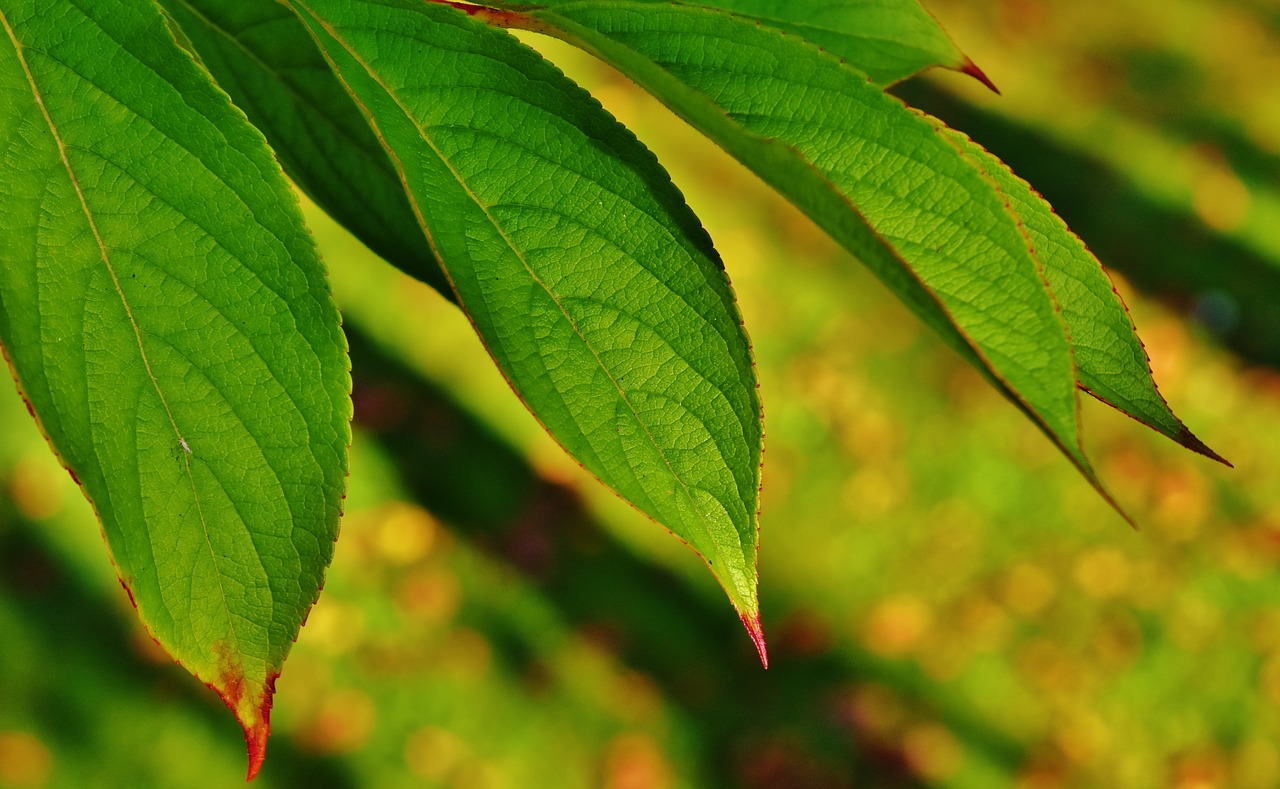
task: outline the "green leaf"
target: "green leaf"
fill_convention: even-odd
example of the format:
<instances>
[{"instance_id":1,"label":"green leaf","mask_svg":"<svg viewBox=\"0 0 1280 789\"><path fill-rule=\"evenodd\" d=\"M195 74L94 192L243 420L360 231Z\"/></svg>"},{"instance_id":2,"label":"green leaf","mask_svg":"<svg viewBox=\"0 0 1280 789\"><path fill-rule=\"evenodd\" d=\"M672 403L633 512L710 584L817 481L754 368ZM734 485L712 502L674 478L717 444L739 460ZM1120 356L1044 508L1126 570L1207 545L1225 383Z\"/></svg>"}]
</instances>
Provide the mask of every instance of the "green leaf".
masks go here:
<instances>
[{"instance_id":1,"label":"green leaf","mask_svg":"<svg viewBox=\"0 0 1280 789\"><path fill-rule=\"evenodd\" d=\"M811 42L846 60L864 72L879 85L893 84L936 65L962 71L975 68L931 15L914 0L752 0L716 0L710 3L694 3L720 8Z\"/></svg>"},{"instance_id":2,"label":"green leaf","mask_svg":"<svg viewBox=\"0 0 1280 789\"><path fill-rule=\"evenodd\" d=\"M676 0L630 0L629 5L659 5L725 11L744 21L765 26L820 46L864 72L878 85L891 85L933 67L943 67L967 73L995 89L972 61L964 55L933 17L915 0ZM545 0L537 6L558 10L578 4L579 0ZM530 4L500 0L486 5L518 10L530 8Z\"/></svg>"},{"instance_id":3,"label":"green leaf","mask_svg":"<svg viewBox=\"0 0 1280 789\"><path fill-rule=\"evenodd\" d=\"M875 273L907 304L1042 428L1104 497L1111 501L1081 449L1075 368L1066 328L1018 219L990 180L930 121L871 84L863 73L805 41L781 31L708 8L643 2L580 0L551 9L474 12L492 24L525 28L557 36L598 56L635 80L796 204Z\"/></svg>"},{"instance_id":4,"label":"green leaf","mask_svg":"<svg viewBox=\"0 0 1280 789\"><path fill-rule=\"evenodd\" d=\"M961 133L946 128L938 121L938 127L951 136L995 181L1023 223L1068 325L1078 368L1079 386L1090 394L1189 449L1223 463L1230 464L1196 437L1174 414L1159 391L1152 377L1149 359L1126 308L1101 264L1044 200L1001 161Z\"/></svg>"},{"instance_id":5,"label":"green leaf","mask_svg":"<svg viewBox=\"0 0 1280 789\"><path fill-rule=\"evenodd\" d=\"M218 84L265 135L287 173L314 202L382 258L453 299L453 294L421 230L396 172L378 140L296 16L281 4L256 0L160 0Z\"/></svg>"},{"instance_id":6,"label":"green leaf","mask_svg":"<svg viewBox=\"0 0 1280 789\"><path fill-rule=\"evenodd\" d=\"M550 432L585 468L688 543L704 558L754 635L759 635L756 583L757 508L762 431L752 356L726 276L707 235L653 156L581 89L509 34L478 23L454 8L411 1L290 0L392 154L426 231L469 317L511 385Z\"/></svg>"},{"instance_id":7,"label":"green leaf","mask_svg":"<svg viewBox=\"0 0 1280 789\"><path fill-rule=\"evenodd\" d=\"M323 269L291 192L264 141L174 41L155 5L143 0L99 0L51 4L35 0L2 0L0 9L0 315L0 337L17 384L58 456L76 477L101 520L110 554L146 628L179 662L219 693L245 728L252 776L262 761L275 678L320 588L333 548L344 495L351 410L345 342Z\"/></svg>"}]
</instances>

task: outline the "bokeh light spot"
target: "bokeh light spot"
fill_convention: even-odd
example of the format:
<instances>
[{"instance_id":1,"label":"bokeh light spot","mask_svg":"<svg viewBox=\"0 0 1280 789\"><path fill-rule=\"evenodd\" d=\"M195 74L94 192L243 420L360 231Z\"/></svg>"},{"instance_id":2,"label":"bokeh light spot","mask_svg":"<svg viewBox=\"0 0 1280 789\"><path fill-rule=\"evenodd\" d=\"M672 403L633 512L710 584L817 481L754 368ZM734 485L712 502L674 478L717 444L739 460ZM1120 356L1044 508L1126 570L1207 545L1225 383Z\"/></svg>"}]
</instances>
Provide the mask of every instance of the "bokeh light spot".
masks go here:
<instances>
[{"instance_id":1,"label":"bokeh light spot","mask_svg":"<svg viewBox=\"0 0 1280 789\"><path fill-rule=\"evenodd\" d=\"M932 612L924 602L912 596L901 595L887 599L876 606L867 618L863 630L863 641L870 651L885 657L902 657L910 654L928 633L932 625L933 617Z\"/></svg>"},{"instance_id":2,"label":"bokeh light spot","mask_svg":"<svg viewBox=\"0 0 1280 789\"><path fill-rule=\"evenodd\" d=\"M52 759L48 750L40 740L30 733L23 731L0 731L0 785L17 789L33 789L44 786L49 779L52 769Z\"/></svg>"},{"instance_id":3,"label":"bokeh light spot","mask_svg":"<svg viewBox=\"0 0 1280 789\"><path fill-rule=\"evenodd\" d=\"M661 748L652 737L641 733L625 733L617 736L610 741L606 749L605 762L605 785L607 789L667 789L672 786L672 769Z\"/></svg>"}]
</instances>

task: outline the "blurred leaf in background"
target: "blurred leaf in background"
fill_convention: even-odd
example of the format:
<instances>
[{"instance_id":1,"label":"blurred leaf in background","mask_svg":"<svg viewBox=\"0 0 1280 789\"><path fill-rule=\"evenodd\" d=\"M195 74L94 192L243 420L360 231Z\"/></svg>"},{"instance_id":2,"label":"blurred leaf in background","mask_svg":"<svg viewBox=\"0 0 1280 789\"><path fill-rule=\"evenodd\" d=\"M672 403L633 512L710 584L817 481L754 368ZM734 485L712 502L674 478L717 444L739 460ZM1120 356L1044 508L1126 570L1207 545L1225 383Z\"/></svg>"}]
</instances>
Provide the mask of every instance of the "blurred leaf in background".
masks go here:
<instances>
[{"instance_id":1,"label":"blurred leaf in background","mask_svg":"<svg viewBox=\"0 0 1280 789\"><path fill-rule=\"evenodd\" d=\"M762 673L699 562L580 472L515 401L453 306L381 264L314 210L307 216L329 264L352 343L358 431L347 520L327 586L282 678L274 753L258 780L272 786L621 787L1273 787L1280 782L1280 376L1264 365L1280 359L1276 198L1280 169L1280 15L1267 3L1138 0L1088 4L936 1L930 7L1006 95L996 100L951 73L902 84L894 91L972 135L1041 191L1119 279L1168 401L1238 466L1232 473L1187 453L1096 403L1085 402L1086 446L1144 530L1129 531L1039 433L806 219L620 77L580 53L528 36L656 151L718 243L752 332L770 426L763 496L762 613L773 634L771 669ZM231 786L242 782L241 749L217 705L142 636L102 554L91 515L12 395L4 395L0 440L0 787Z\"/></svg>"}]
</instances>

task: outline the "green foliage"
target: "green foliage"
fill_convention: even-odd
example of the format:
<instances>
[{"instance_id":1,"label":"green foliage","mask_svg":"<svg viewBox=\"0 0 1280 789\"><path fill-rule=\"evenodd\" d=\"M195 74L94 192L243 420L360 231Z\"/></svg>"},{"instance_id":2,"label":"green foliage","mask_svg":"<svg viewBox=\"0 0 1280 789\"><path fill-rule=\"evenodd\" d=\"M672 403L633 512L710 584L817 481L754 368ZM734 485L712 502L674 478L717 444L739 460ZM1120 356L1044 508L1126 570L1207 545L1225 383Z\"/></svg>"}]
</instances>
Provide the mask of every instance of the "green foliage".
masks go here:
<instances>
[{"instance_id":1,"label":"green foliage","mask_svg":"<svg viewBox=\"0 0 1280 789\"><path fill-rule=\"evenodd\" d=\"M2 135L9 142L0 172L6 253L0 269L0 335L20 389L54 448L95 506L117 571L149 629L183 665L216 688L244 725L255 767L264 749L273 682L319 589L333 550L345 487L351 415L346 347L322 265L287 184L262 140L192 61L180 54L155 7L136 3L98 3L53 14L41 3L14 3L4 8Z\"/></svg>"},{"instance_id":2,"label":"green foliage","mask_svg":"<svg viewBox=\"0 0 1280 789\"><path fill-rule=\"evenodd\" d=\"M218 691L245 727L252 776L262 761L275 678L319 589L331 555L344 492L351 417L345 343L322 266L280 169L372 250L455 299L513 389L555 440L592 474L696 550L720 582L764 655L756 587L757 517L763 429L751 350L718 252L656 158L587 93L502 28L521 28L561 38L615 66L787 197L860 261L1044 432L1109 500L1080 444L1080 389L1194 450L1216 458L1167 408L1126 311L1097 261L1039 197L992 155L882 89L931 65L982 75L915 2L675 2L424 3L417 0L234 0L125 0L49 8L29 0L0 1L4 152L0 180L4 249L0 270L0 336L17 382L52 446L96 508L120 576L149 632L180 662Z\"/></svg>"}]
</instances>

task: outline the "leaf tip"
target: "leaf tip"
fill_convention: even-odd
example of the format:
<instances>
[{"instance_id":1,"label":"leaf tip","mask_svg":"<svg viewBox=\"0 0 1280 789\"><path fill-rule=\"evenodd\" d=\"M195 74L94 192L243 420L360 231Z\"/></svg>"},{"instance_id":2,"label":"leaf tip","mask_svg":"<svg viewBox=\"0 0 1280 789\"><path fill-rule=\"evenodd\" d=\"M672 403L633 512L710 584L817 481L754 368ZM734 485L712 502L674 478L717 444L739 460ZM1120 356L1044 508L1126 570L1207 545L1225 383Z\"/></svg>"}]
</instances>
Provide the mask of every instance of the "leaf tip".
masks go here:
<instances>
[{"instance_id":1,"label":"leaf tip","mask_svg":"<svg viewBox=\"0 0 1280 789\"><path fill-rule=\"evenodd\" d=\"M244 728L247 748L248 762L246 782L252 781L258 773L265 759L266 746L269 733L269 715L271 700L267 699L265 708L261 716L256 718L252 723L243 721L241 723Z\"/></svg>"},{"instance_id":2,"label":"leaf tip","mask_svg":"<svg viewBox=\"0 0 1280 789\"><path fill-rule=\"evenodd\" d=\"M269 673L260 698L252 707L250 715L244 718L237 711L237 718L244 729L248 760L246 782L252 781L256 776L263 765L270 728L270 714L272 707L276 680L280 674L274 671Z\"/></svg>"},{"instance_id":3,"label":"leaf tip","mask_svg":"<svg viewBox=\"0 0 1280 789\"><path fill-rule=\"evenodd\" d=\"M244 731L248 761L246 782L253 780L263 766L270 729L270 716L278 671L269 671L260 689L256 693L246 694L246 680L242 671L224 670L219 677L218 683L208 683L210 688L215 691L235 716Z\"/></svg>"},{"instance_id":4,"label":"leaf tip","mask_svg":"<svg viewBox=\"0 0 1280 789\"><path fill-rule=\"evenodd\" d=\"M977 64L971 59L966 57L964 62L957 70L961 73L965 74L979 81L997 95L1002 95L1001 91Z\"/></svg>"},{"instance_id":5,"label":"leaf tip","mask_svg":"<svg viewBox=\"0 0 1280 789\"><path fill-rule=\"evenodd\" d=\"M1092 466L1082 453L1076 454L1066 451L1072 462L1101 497L1134 531L1141 531L1138 523L1118 501L1110 491L1103 483ZM1065 448L1064 444L1059 444L1060 448Z\"/></svg>"},{"instance_id":6,"label":"leaf tip","mask_svg":"<svg viewBox=\"0 0 1280 789\"><path fill-rule=\"evenodd\" d=\"M1112 494L1095 479L1093 486L1117 514L1135 531L1141 531L1139 524L1129 513L1126 509L1122 507Z\"/></svg>"},{"instance_id":7,"label":"leaf tip","mask_svg":"<svg viewBox=\"0 0 1280 789\"><path fill-rule=\"evenodd\" d=\"M1235 465L1208 446L1183 425L1177 438L1177 442L1187 449L1233 469Z\"/></svg>"},{"instance_id":8,"label":"leaf tip","mask_svg":"<svg viewBox=\"0 0 1280 789\"><path fill-rule=\"evenodd\" d=\"M759 614L755 613L751 614L741 613L740 618L758 652L763 668L767 670L769 664L766 644Z\"/></svg>"}]
</instances>

